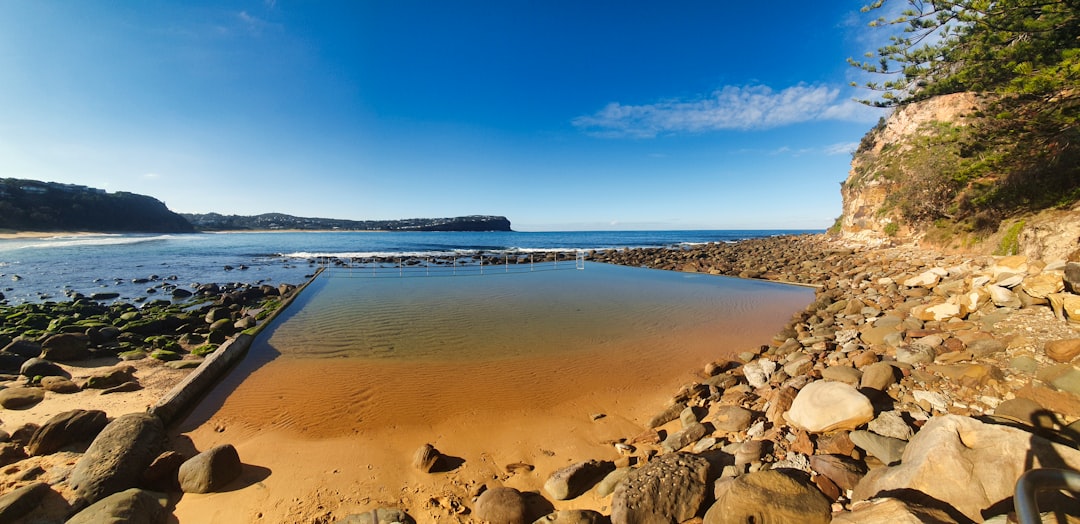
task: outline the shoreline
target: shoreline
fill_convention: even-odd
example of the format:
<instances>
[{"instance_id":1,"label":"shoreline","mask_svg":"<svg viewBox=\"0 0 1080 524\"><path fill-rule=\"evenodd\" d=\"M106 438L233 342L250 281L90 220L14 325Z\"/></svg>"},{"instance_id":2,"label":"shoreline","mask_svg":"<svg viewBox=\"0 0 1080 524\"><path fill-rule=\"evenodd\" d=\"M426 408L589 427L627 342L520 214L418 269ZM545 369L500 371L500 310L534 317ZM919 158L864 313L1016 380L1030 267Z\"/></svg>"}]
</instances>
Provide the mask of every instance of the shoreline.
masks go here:
<instances>
[{"instance_id":1,"label":"shoreline","mask_svg":"<svg viewBox=\"0 0 1080 524\"><path fill-rule=\"evenodd\" d=\"M879 498L878 491L916 490L941 501L933 510L981 521L988 508L954 493L938 493L934 485L978 485L991 503L997 502L995 476L1004 478L1010 489L1025 458L1004 452L992 470L961 479L953 469L936 471L928 484L904 485L898 478L925 463L948 460L937 457L889 454L919 448L944 424L955 424L998 438L1007 430L1034 447L1047 434L1070 442L1080 419L1080 387L1074 384L1077 352L1057 350L1058 343L1078 339L1078 330L1055 313L1068 317L1054 279L1061 279L1066 263L999 257L948 255L913 247L862 247L812 235L679 249L642 249L596 253L593 261L819 285L815 300L758 348L733 348L733 354L689 373L692 378L674 393L652 385L631 394L653 403L655 427L641 430L646 411L627 418L615 410L585 426L612 425L602 436L560 435L555 426L543 435L550 441L565 440L568 446L556 456L532 455L531 471L510 470L512 453L494 449L488 459L468 461L452 471L429 475L412 470L378 473L375 479L344 481L337 465L370 460L356 450L334 454L346 441L324 441L325 468L309 462L298 470L300 478L320 487L304 498L286 485L268 491L259 464L273 460L265 451L312 445L309 441L243 435L242 426L203 429L197 439L219 444L239 435L240 458L252 468L229 492L250 495L267 505L260 518L330 523L379 508L397 508L420 522L468 522L477 518L481 492L507 487L542 498L544 509L590 509L606 515L625 515L629 488L602 496L592 482L584 494L567 501L554 501L546 486L559 468L595 459L629 476L676 456L705 456L718 465L708 469L706 494L672 493L674 498L697 501L690 515L705 516L727 490L747 489L740 481L775 467L804 472L791 478L815 500L827 500L824 517L837 523L873 519L883 507L909 515L928 515L916 499ZM870 420L850 421L839 429L820 430L799 418L800 394L809 384L849 384L874 406ZM373 435L376 441L400 443L371 451L388 462L408 460L409 453L426 439L451 456L462 441L480 441L488 436L482 427L397 424ZM191 519L228 519L225 513L188 512L188 507L212 507L226 494L184 495L175 511ZM1061 463L1080 469L1080 451L1054 447ZM1014 293L1001 299L980 292L988 284ZM1031 294L1043 280L1051 282L1048 300ZM390 483L372 493L357 489L379 484L384 477ZM879 437L891 438L883 448L866 442ZM611 442L628 445L629 455L617 453ZM513 418L490 426L513 428ZM1008 420L1012 427L986 423L995 419ZM886 418L894 423L892 430L882 429ZM533 510L524 522L544 515ZM415 433L444 435L431 440ZM836 460L850 469L837 472ZM594 408L579 405L578 414ZM885 382L867 384L872 376ZM261 437L269 442L252 448Z\"/></svg>"}]
</instances>

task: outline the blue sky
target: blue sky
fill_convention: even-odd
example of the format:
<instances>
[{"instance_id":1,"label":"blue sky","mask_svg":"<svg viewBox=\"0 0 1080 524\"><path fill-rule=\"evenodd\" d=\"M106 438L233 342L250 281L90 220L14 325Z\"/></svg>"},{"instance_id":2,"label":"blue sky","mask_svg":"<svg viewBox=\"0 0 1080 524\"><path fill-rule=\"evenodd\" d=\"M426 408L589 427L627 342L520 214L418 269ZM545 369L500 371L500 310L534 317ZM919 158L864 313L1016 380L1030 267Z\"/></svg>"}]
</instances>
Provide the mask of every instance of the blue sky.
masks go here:
<instances>
[{"instance_id":1,"label":"blue sky","mask_svg":"<svg viewBox=\"0 0 1080 524\"><path fill-rule=\"evenodd\" d=\"M825 228L840 214L839 183L847 177L852 149L883 113L851 101L870 94L847 86L858 73L845 62L877 47L860 2L423 1L71 2L11 0L0 3L0 177L32 178L149 194L178 212L265 213L356 219L382 219L490 214L507 215L517 230Z\"/></svg>"}]
</instances>

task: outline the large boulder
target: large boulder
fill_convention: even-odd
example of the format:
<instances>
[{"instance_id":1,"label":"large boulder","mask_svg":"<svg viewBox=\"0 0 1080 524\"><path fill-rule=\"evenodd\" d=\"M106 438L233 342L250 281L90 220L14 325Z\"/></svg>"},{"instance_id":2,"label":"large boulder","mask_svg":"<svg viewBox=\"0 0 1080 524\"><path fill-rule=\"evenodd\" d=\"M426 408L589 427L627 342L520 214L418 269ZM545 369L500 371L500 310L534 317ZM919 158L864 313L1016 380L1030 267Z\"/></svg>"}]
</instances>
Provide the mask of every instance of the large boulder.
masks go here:
<instances>
[{"instance_id":1,"label":"large boulder","mask_svg":"<svg viewBox=\"0 0 1080 524\"><path fill-rule=\"evenodd\" d=\"M614 492L611 505L611 524L648 524L662 522L682 522L695 516L699 511L706 497L710 467L709 461L700 456L686 453L671 453L662 456L632 471Z\"/></svg>"},{"instance_id":2,"label":"large boulder","mask_svg":"<svg viewBox=\"0 0 1080 524\"><path fill-rule=\"evenodd\" d=\"M168 498L164 494L147 491L135 488L131 488L106 497L79 512L68 520L65 524L89 524L112 523L139 524L157 524L163 521L167 513Z\"/></svg>"},{"instance_id":3,"label":"large boulder","mask_svg":"<svg viewBox=\"0 0 1080 524\"><path fill-rule=\"evenodd\" d=\"M1021 473L1033 467L1055 467L1080 468L1080 450L1046 440L1034 434L1013 427L984 423L972 418L955 415L933 417L909 442L899 465L873 470L865 476L855 489L853 500L871 499L880 493L910 493L936 500L957 510L968 518L978 522L1011 509L1015 485Z\"/></svg>"},{"instance_id":4,"label":"large boulder","mask_svg":"<svg viewBox=\"0 0 1080 524\"><path fill-rule=\"evenodd\" d=\"M58 414L49 419L33 433L27 446L27 451L31 456L49 455L72 443L92 441L103 429L109 423L105 411L76 409Z\"/></svg>"},{"instance_id":5,"label":"large boulder","mask_svg":"<svg viewBox=\"0 0 1080 524\"><path fill-rule=\"evenodd\" d=\"M873 419L874 411L870 400L851 385L841 382L818 381L809 384L801 389L784 417L792 426L813 433L823 433L832 431L853 429Z\"/></svg>"},{"instance_id":6,"label":"large boulder","mask_svg":"<svg viewBox=\"0 0 1080 524\"><path fill-rule=\"evenodd\" d=\"M75 465L69 479L69 483L77 498L75 506L80 507L90 504L110 495L136 486L146 469L163 450L165 441L165 431L163 423L155 416L144 413L133 413L116 418L104 428Z\"/></svg>"},{"instance_id":7,"label":"large boulder","mask_svg":"<svg viewBox=\"0 0 1080 524\"><path fill-rule=\"evenodd\" d=\"M606 475L615 469L614 463L607 461L599 461L591 460L570 465L554 472L544 484L544 490L556 500L566 500L578 497L583 494Z\"/></svg>"},{"instance_id":8,"label":"large boulder","mask_svg":"<svg viewBox=\"0 0 1080 524\"><path fill-rule=\"evenodd\" d=\"M181 489L186 493L210 493L218 490L240 476L242 472L242 464L235 448L230 444L225 444L210 449L199 454L186 461L180 466L178 474Z\"/></svg>"},{"instance_id":9,"label":"large boulder","mask_svg":"<svg viewBox=\"0 0 1080 524\"><path fill-rule=\"evenodd\" d=\"M58 365L50 361L35 357L27 360L20 366L19 374L31 378L35 377L56 376L70 378L71 375Z\"/></svg>"},{"instance_id":10,"label":"large boulder","mask_svg":"<svg viewBox=\"0 0 1080 524\"><path fill-rule=\"evenodd\" d=\"M475 517L480 521L492 524L526 524L526 505L524 497L518 490L508 487L496 487L485 491L477 498L473 512Z\"/></svg>"},{"instance_id":11,"label":"large boulder","mask_svg":"<svg viewBox=\"0 0 1080 524\"><path fill-rule=\"evenodd\" d=\"M88 340L86 336L81 334L64 333L50 336L42 343L40 358L56 362L65 362L89 359L90 353L88 346Z\"/></svg>"},{"instance_id":12,"label":"large boulder","mask_svg":"<svg viewBox=\"0 0 1080 524\"><path fill-rule=\"evenodd\" d=\"M805 475L798 471L784 470L767 470L741 476L720 486L715 502L704 516L704 524L742 524L750 522L764 524L780 524L794 522L805 524L828 524L832 518L831 503Z\"/></svg>"}]
</instances>

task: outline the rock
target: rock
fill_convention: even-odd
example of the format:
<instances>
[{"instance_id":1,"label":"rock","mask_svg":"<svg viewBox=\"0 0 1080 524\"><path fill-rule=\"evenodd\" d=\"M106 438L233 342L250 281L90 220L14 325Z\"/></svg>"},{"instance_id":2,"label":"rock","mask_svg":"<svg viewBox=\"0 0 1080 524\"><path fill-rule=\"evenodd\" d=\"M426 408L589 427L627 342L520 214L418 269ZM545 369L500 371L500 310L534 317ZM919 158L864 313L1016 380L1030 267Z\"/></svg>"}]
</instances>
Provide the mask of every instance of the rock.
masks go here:
<instances>
[{"instance_id":1,"label":"rock","mask_svg":"<svg viewBox=\"0 0 1080 524\"><path fill-rule=\"evenodd\" d=\"M69 483L77 498L76 507L93 503L107 496L135 486L145 470L161 452L165 441L164 425L157 417L144 413L133 413L116 418L101 431L75 465L69 478Z\"/></svg>"},{"instance_id":2,"label":"rock","mask_svg":"<svg viewBox=\"0 0 1080 524\"><path fill-rule=\"evenodd\" d=\"M534 521L533 524L598 524L604 521L602 514L592 510L561 510L549 514Z\"/></svg>"},{"instance_id":3,"label":"rock","mask_svg":"<svg viewBox=\"0 0 1080 524\"><path fill-rule=\"evenodd\" d=\"M744 524L749 522L765 524L780 524L794 522L805 524L829 524L832 514L830 501L803 475L796 479L781 470L769 470L743 475L728 483L705 515L703 524Z\"/></svg>"},{"instance_id":4,"label":"rock","mask_svg":"<svg viewBox=\"0 0 1080 524\"><path fill-rule=\"evenodd\" d=\"M79 512L68 520L65 524L92 524L122 522L126 524L156 524L162 522L167 514L166 508L169 502L166 495L135 488L131 488L105 497Z\"/></svg>"},{"instance_id":5,"label":"rock","mask_svg":"<svg viewBox=\"0 0 1080 524\"><path fill-rule=\"evenodd\" d=\"M596 489L597 494L601 497L605 497L612 494L620 482L622 482L629 474L632 470L628 467L620 467L609 473L597 484Z\"/></svg>"},{"instance_id":6,"label":"rock","mask_svg":"<svg viewBox=\"0 0 1080 524\"><path fill-rule=\"evenodd\" d=\"M763 442L760 440L747 440L741 444L734 454L734 461L736 466L741 466L755 463L760 461L763 453Z\"/></svg>"},{"instance_id":7,"label":"rock","mask_svg":"<svg viewBox=\"0 0 1080 524\"><path fill-rule=\"evenodd\" d=\"M1070 362L1078 355L1080 355L1080 338L1071 338L1073 339L1056 340L1047 342L1044 347L1044 351L1048 357L1058 362L1065 363Z\"/></svg>"},{"instance_id":8,"label":"rock","mask_svg":"<svg viewBox=\"0 0 1080 524\"><path fill-rule=\"evenodd\" d=\"M904 420L901 412L893 410L880 413L876 418L868 423L868 430L882 436L908 441L914 433L912 429Z\"/></svg>"},{"instance_id":9,"label":"rock","mask_svg":"<svg viewBox=\"0 0 1080 524\"><path fill-rule=\"evenodd\" d=\"M1064 316L1069 322L1074 324L1080 322L1080 296L1071 294L1064 295L1062 305Z\"/></svg>"},{"instance_id":10,"label":"rock","mask_svg":"<svg viewBox=\"0 0 1080 524\"><path fill-rule=\"evenodd\" d=\"M1080 450L1054 443L1028 432L1012 427L984 423L971 418L955 415L945 415L932 418L909 442L900 465L872 470L856 487L853 500L865 500L883 492L919 492L955 508L969 519L980 522L993 515L984 512L1013 496L1016 481L1022 473L1031 467L1033 459L1037 464L1052 464L1056 467L1080 468Z\"/></svg>"},{"instance_id":11,"label":"rock","mask_svg":"<svg viewBox=\"0 0 1080 524\"><path fill-rule=\"evenodd\" d=\"M753 418L753 412L740 406L728 405L720 405L713 408L714 413L711 422L716 430L734 433L744 431L750 426Z\"/></svg>"},{"instance_id":12,"label":"rock","mask_svg":"<svg viewBox=\"0 0 1080 524\"><path fill-rule=\"evenodd\" d=\"M554 500L566 500L578 497L586 492L598 481L616 468L612 462L591 460L570 465L554 472L544 484L544 489Z\"/></svg>"},{"instance_id":13,"label":"rock","mask_svg":"<svg viewBox=\"0 0 1080 524\"><path fill-rule=\"evenodd\" d=\"M975 357L984 358L1004 351L1008 348L1005 343L999 340L992 338L982 338L971 341L967 344L967 350L972 353Z\"/></svg>"},{"instance_id":14,"label":"rock","mask_svg":"<svg viewBox=\"0 0 1080 524\"><path fill-rule=\"evenodd\" d=\"M813 433L821 433L838 430L853 429L871 420L874 414L872 406L868 398L863 395L850 385L840 382L817 381L809 384L799 391L790 409L784 416L789 423L797 428Z\"/></svg>"},{"instance_id":15,"label":"rock","mask_svg":"<svg viewBox=\"0 0 1080 524\"><path fill-rule=\"evenodd\" d=\"M42 343L40 358L56 362L64 362L84 360L90 357L90 353L87 344L87 336L80 334L76 334L64 333L51 336Z\"/></svg>"},{"instance_id":16,"label":"rock","mask_svg":"<svg viewBox=\"0 0 1080 524\"><path fill-rule=\"evenodd\" d=\"M405 512L396 508L378 508L370 511L358 514L351 514L342 519L337 521L336 524L415 524L415 520Z\"/></svg>"},{"instance_id":17,"label":"rock","mask_svg":"<svg viewBox=\"0 0 1080 524\"><path fill-rule=\"evenodd\" d=\"M39 376L58 376L70 378L70 374L58 365L50 361L39 358L32 358L24 362L20 369L20 374L31 378Z\"/></svg>"},{"instance_id":18,"label":"rock","mask_svg":"<svg viewBox=\"0 0 1080 524\"><path fill-rule=\"evenodd\" d=\"M1051 413L1038 403L1033 400L1022 398L1016 398L1003 401L995 408L994 415L1016 421L1032 427L1053 427L1053 421L1045 421L1049 424L1042 423Z\"/></svg>"},{"instance_id":19,"label":"rock","mask_svg":"<svg viewBox=\"0 0 1080 524\"><path fill-rule=\"evenodd\" d=\"M846 490L853 489L866 473L865 466L849 457L840 455L813 455L808 458L812 470L828 478L840 488Z\"/></svg>"},{"instance_id":20,"label":"rock","mask_svg":"<svg viewBox=\"0 0 1080 524\"><path fill-rule=\"evenodd\" d=\"M135 369L132 365L122 364L102 371L96 372L87 379L83 387L87 389L108 389L133 380Z\"/></svg>"},{"instance_id":21,"label":"rock","mask_svg":"<svg viewBox=\"0 0 1080 524\"><path fill-rule=\"evenodd\" d=\"M668 452L678 451L704 437L708 432L706 427L698 422L694 424L674 433L669 434L667 438L661 444L662 449Z\"/></svg>"},{"instance_id":22,"label":"rock","mask_svg":"<svg viewBox=\"0 0 1080 524\"><path fill-rule=\"evenodd\" d=\"M1039 299L1046 299L1051 294L1063 292L1065 288L1064 282L1061 274L1049 272L1045 272L1038 275L1025 278L1021 286L1022 290L1030 296Z\"/></svg>"},{"instance_id":23,"label":"rock","mask_svg":"<svg viewBox=\"0 0 1080 524\"><path fill-rule=\"evenodd\" d=\"M70 444L80 442L91 442L109 422L105 411L76 409L55 415L47 421L34 432L27 446L27 451L31 456L49 455Z\"/></svg>"},{"instance_id":24,"label":"rock","mask_svg":"<svg viewBox=\"0 0 1080 524\"><path fill-rule=\"evenodd\" d=\"M665 424L670 421L678 419L682 411L686 408L686 403L680 402L669 406L663 411L652 418L648 425L651 428L656 428Z\"/></svg>"},{"instance_id":25,"label":"rock","mask_svg":"<svg viewBox=\"0 0 1080 524\"><path fill-rule=\"evenodd\" d=\"M893 464L901 460L907 442L899 439L884 436L868 431L859 430L850 432L849 437L854 444L887 465Z\"/></svg>"},{"instance_id":26,"label":"rock","mask_svg":"<svg viewBox=\"0 0 1080 524\"><path fill-rule=\"evenodd\" d=\"M894 498L881 498L872 500L866 504L858 504L852 511L838 514L832 519L832 524L958 524L957 520L952 517L945 510L918 505L912 501L904 501Z\"/></svg>"},{"instance_id":27,"label":"rock","mask_svg":"<svg viewBox=\"0 0 1080 524\"><path fill-rule=\"evenodd\" d=\"M824 380L831 381L842 382L854 386L858 386L862 376L862 372L852 367L844 366L830 366L822 371L821 375Z\"/></svg>"},{"instance_id":28,"label":"rock","mask_svg":"<svg viewBox=\"0 0 1080 524\"><path fill-rule=\"evenodd\" d=\"M1064 276L1065 291L1071 293L1080 293L1080 263L1076 262L1068 262L1065 267Z\"/></svg>"},{"instance_id":29,"label":"rock","mask_svg":"<svg viewBox=\"0 0 1080 524\"><path fill-rule=\"evenodd\" d=\"M149 490L165 492L177 492L181 491L178 479L179 468L185 462L187 457L175 451L170 450L162 453L150 464L144 472L139 485Z\"/></svg>"},{"instance_id":30,"label":"rock","mask_svg":"<svg viewBox=\"0 0 1080 524\"><path fill-rule=\"evenodd\" d=\"M990 299L996 306L1006 308L1020 308L1022 304L1018 296L1012 291L1003 287L995 285L989 285L984 288L990 293Z\"/></svg>"},{"instance_id":31,"label":"rock","mask_svg":"<svg viewBox=\"0 0 1080 524\"><path fill-rule=\"evenodd\" d=\"M413 460L413 466L417 469L424 473L429 473L436 469L439 464L443 459L443 455L435 448L430 444L424 444L414 453Z\"/></svg>"},{"instance_id":32,"label":"rock","mask_svg":"<svg viewBox=\"0 0 1080 524\"><path fill-rule=\"evenodd\" d=\"M36 482L20 487L0 496L0 522L13 522L37 508L46 496L52 491L48 483Z\"/></svg>"},{"instance_id":33,"label":"rock","mask_svg":"<svg viewBox=\"0 0 1080 524\"><path fill-rule=\"evenodd\" d=\"M12 387L0 390L0 407L7 409L25 409L37 404L44 400L44 389L33 387Z\"/></svg>"},{"instance_id":34,"label":"rock","mask_svg":"<svg viewBox=\"0 0 1080 524\"><path fill-rule=\"evenodd\" d=\"M774 391L770 399L770 404L765 413L766 419L775 426L775 425L784 423L783 414L790 409L790 407L799 391L790 385L786 385Z\"/></svg>"},{"instance_id":35,"label":"rock","mask_svg":"<svg viewBox=\"0 0 1080 524\"><path fill-rule=\"evenodd\" d=\"M81 390L78 385L65 377L55 376L45 376L40 381L40 385L44 390L63 394L70 394L75 393Z\"/></svg>"},{"instance_id":36,"label":"rock","mask_svg":"<svg viewBox=\"0 0 1080 524\"><path fill-rule=\"evenodd\" d=\"M760 358L743 365L743 372L750 386L754 388L758 388L767 384L776 368L776 363L768 359Z\"/></svg>"},{"instance_id":37,"label":"rock","mask_svg":"<svg viewBox=\"0 0 1080 524\"><path fill-rule=\"evenodd\" d=\"M4 442L0 444L0 467L5 466L26 459L27 456L23 449L23 446L16 442Z\"/></svg>"},{"instance_id":38,"label":"rock","mask_svg":"<svg viewBox=\"0 0 1080 524\"><path fill-rule=\"evenodd\" d=\"M919 287L930 288L936 285L940 280L942 276L938 272L931 269L924 272L917 276L906 279L902 284L906 287Z\"/></svg>"},{"instance_id":39,"label":"rock","mask_svg":"<svg viewBox=\"0 0 1080 524\"><path fill-rule=\"evenodd\" d=\"M477 499L473 512L476 519L493 524L525 524L526 509L525 499L519 491L509 487L496 487L483 492Z\"/></svg>"},{"instance_id":40,"label":"rock","mask_svg":"<svg viewBox=\"0 0 1080 524\"><path fill-rule=\"evenodd\" d=\"M33 341L19 338L12 341L2 349L0 349L0 353L5 353L22 356L28 358L35 358L39 356L41 352L41 345Z\"/></svg>"},{"instance_id":41,"label":"rock","mask_svg":"<svg viewBox=\"0 0 1080 524\"><path fill-rule=\"evenodd\" d=\"M217 491L240 476L243 467L236 449L230 444L220 445L198 454L184 462L179 469L178 478L182 491L186 493L208 493Z\"/></svg>"},{"instance_id":42,"label":"rock","mask_svg":"<svg viewBox=\"0 0 1080 524\"><path fill-rule=\"evenodd\" d=\"M866 367L863 371L863 375L860 382L860 387L880 391L884 391L897 382L897 369L892 365L886 362L877 362Z\"/></svg>"},{"instance_id":43,"label":"rock","mask_svg":"<svg viewBox=\"0 0 1080 524\"><path fill-rule=\"evenodd\" d=\"M699 512L707 494L710 463L701 456L683 453L670 453L661 456L632 471L616 489L611 502L611 524L641 524L658 522L684 522Z\"/></svg>"},{"instance_id":44,"label":"rock","mask_svg":"<svg viewBox=\"0 0 1080 524\"><path fill-rule=\"evenodd\" d=\"M936 357L936 353L934 348L918 343L907 345L896 348L896 361L908 364L932 363Z\"/></svg>"}]
</instances>

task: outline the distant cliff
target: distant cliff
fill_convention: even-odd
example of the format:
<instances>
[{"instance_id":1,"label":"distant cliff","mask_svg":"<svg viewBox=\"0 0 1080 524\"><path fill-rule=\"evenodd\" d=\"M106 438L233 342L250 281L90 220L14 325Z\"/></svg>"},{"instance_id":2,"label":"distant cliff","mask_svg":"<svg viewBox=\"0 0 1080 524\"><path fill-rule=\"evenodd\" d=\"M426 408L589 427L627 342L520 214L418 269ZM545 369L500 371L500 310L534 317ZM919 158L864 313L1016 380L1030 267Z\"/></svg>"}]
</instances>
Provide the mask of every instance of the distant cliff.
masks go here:
<instances>
[{"instance_id":1,"label":"distant cliff","mask_svg":"<svg viewBox=\"0 0 1080 524\"><path fill-rule=\"evenodd\" d=\"M333 230L358 231L511 231L510 222L507 218L500 216L488 216L478 215L450 218L423 218L392 220L377 220L361 221L338 219L298 217L279 213L271 213L252 216L222 215L215 213L207 214L184 214L183 216L198 229L206 231L241 230L261 231L270 230Z\"/></svg>"},{"instance_id":2,"label":"distant cliff","mask_svg":"<svg viewBox=\"0 0 1080 524\"><path fill-rule=\"evenodd\" d=\"M14 231L150 232L175 233L194 232L192 225L180 215L171 211L160 201L147 196L124 192L109 193L104 190L77 185L53 183L30 180L3 178L0 182L0 229Z\"/></svg>"}]
</instances>

